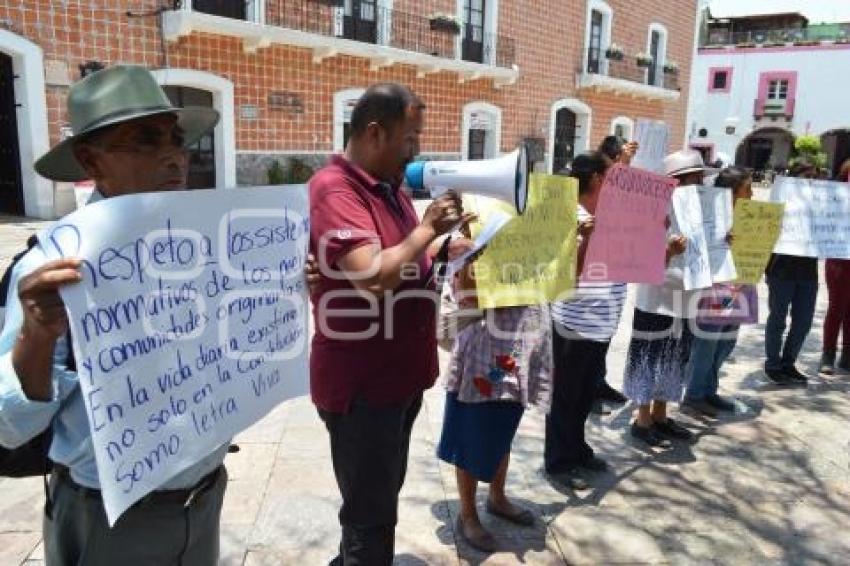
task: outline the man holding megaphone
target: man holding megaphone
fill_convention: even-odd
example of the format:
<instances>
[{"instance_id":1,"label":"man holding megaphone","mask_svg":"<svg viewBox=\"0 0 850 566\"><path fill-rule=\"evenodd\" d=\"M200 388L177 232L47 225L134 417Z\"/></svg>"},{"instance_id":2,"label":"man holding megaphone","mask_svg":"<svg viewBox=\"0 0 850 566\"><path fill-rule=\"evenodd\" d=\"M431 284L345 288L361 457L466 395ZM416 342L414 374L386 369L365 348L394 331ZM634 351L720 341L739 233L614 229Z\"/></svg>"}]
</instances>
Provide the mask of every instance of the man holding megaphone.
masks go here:
<instances>
[{"instance_id":1,"label":"man holding megaphone","mask_svg":"<svg viewBox=\"0 0 850 566\"><path fill-rule=\"evenodd\" d=\"M343 529L339 552L332 564L389 566L392 562L399 490L404 482L411 428L422 404L422 391L432 386L438 374L436 323L438 296L432 282L432 264L427 252L437 238L474 217L463 212L460 198L452 191L435 199L419 222L409 196L400 190L406 167L418 153L425 106L409 89L392 83L370 87L356 104L351 116L351 137L344 155L337 156L310 181L311 217L311 247L320 264L321 279L312 295L316 328L311 351L311 396L330 435L333 468L343 501L339 517Z\"/></svg>"}]
</instances>

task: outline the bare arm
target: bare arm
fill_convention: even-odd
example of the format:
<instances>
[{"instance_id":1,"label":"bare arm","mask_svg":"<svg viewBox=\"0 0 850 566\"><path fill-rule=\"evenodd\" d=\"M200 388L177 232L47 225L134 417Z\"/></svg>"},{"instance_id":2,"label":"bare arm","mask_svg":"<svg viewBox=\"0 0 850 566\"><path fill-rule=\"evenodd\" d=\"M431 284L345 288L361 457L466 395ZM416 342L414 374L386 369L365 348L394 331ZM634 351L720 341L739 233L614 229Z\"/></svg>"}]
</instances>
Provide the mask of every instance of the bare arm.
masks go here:
<instances>
[{"instance_id":1,"label":"bare arm","mask_svg":"<svg viewBox=\"0 0 850 566\"><path fill-rule=\"evenodd\" d=\"M378 296L389 290L393 290L401 284L404 266L414 262L425 252L437 237L448 232L460 222L468 222L475 217L470 214L463 214L459 197L453 193L447 193L434 201L426 211L421 224L415 228L407 238L396 246L382 250L376 245L362 246L353 250L338 260L338 265L357 289Z\"/></svg>"}]
</instances>

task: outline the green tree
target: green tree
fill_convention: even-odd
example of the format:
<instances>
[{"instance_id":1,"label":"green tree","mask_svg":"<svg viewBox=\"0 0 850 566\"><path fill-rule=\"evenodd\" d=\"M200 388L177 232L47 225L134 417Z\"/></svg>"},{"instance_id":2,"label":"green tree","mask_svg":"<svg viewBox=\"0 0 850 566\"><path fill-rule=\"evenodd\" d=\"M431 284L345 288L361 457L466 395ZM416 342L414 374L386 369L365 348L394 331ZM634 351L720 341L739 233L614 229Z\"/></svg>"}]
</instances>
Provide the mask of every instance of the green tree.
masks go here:
<instances>
[{"instance_id":1,"label":"green tree","mask_svg":"<svg viewBox=\"0 0 850 566\"><path fill-rule=\"evenodd\" d=\"M819 168L825 167L827 163L827 154L822 149L821 139L815 135L802 135L797 137L794 143L794 155L789 164L793 167L797 164L804 161L812 164Z\"/></svg>"}]
</instances>

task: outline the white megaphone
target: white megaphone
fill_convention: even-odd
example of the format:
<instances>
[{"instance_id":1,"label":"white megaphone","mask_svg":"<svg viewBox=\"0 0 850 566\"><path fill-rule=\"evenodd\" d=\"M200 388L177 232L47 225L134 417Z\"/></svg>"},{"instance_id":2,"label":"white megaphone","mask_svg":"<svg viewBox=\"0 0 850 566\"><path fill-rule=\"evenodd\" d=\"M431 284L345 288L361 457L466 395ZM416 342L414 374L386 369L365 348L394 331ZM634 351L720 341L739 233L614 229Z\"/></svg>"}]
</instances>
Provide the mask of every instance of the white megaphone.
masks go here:
<instances>
[{"instance_id":1,"label":"white megaphone","mask_svg":"<svg viewBox=\"0 0 850 566\"><path fill-rule=\"evenodd\" d=\"M428 189L434 198L451 189L459 193L471 193L503 200L514 206L519 214L524 213L527 204L529 175L527 152L525 146L520 146L517 150L501 157L487 160L414 162L407 166L405 176L406 184L413 190Z\"/></svg>"}]
</instances>

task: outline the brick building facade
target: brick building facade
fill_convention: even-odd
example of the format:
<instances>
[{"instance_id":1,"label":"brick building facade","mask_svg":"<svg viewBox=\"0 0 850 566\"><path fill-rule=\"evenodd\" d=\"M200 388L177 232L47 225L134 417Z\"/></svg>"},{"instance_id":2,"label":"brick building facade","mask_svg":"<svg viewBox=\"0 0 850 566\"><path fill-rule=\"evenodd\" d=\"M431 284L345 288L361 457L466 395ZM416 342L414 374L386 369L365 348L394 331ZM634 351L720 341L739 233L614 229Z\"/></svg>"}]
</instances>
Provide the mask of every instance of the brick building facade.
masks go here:
<instances>
[{"instance_id":1,"label":"brick building facade","mask_svg":"<svg viewBox=\"0 0 850 566\"><path fill-rule=\"evenodd\" d=\"M495 156L525 141L532 145L539 170L559 169L576 153L592 147L615 129L629 136L636 118L663 120L671 126L673 147L684 143L688 85L694 41L697 0L533 0L185 0L181 2L149 0L0 0L0 121L3 150L0 154L0 211L50 218L68 210L72 191L39 178L32 169L32 161L60 139L67 126L64 104L69 85L80 77L82 64L138 63L153 69L176 103L212 105L222 112L222 124L192 153L193 182L198 186L226 186L267 183L271 162L283 164L283 180L295 179L342 149L347 134L346 117L363 88L377 81L396 81L409 85L423 98L428 108L422 146L424 157L475 158ZM640 67L634 57L641 52L655 54L653 65Z\"/></svg>"}]
</instances>

